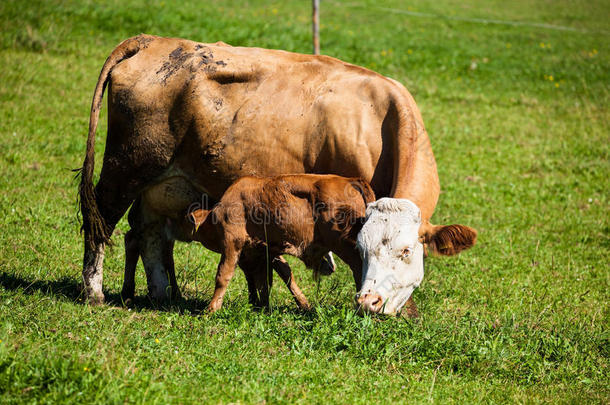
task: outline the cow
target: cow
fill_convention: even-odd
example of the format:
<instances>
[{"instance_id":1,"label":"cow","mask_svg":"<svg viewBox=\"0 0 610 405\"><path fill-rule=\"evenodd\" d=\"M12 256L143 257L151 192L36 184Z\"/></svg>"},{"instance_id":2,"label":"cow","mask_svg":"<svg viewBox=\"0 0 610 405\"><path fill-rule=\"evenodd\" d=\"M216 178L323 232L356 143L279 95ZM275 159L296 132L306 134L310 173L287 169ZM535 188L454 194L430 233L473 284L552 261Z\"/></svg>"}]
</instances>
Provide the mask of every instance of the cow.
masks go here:
<instances>
[{"instance_id":1,"label":"cow","mask_svg":"<svg viewBox=\"0 0 610 405\"><path fill-rule=\"evenodd\" d=\"M371 312L396 313L411 299L403 274L424 263L420 242L442 253L451 254L474 245L477 231L463 225L434 226L430 222L440 191L436 164L421 115L411 95L400 83L371 71L327 56L315 56L256 48L233 47L223 43L208 44L142 34L124 41L114 49L102 67L93 96L85 157L81 171L79 191L84 237L83 279L85 296L92 305L105 301L102 289L104 252L116 224L134 201L155 185L177 178L190 189L171 200L182 206L191 194L204 194L216 202L233 181L245 175L267 176L291 173L321 173L362 178L369 182L377 197L401 200L396 205L381 204L368 216L377 226L363 227L362 232L384 233L394 241L390 222L385 229L382 224L390 219L411 226L396 243L413 250L408 260L401 259L397 245L363 236L361 246L364 250L363 283L359 298L360 306ZM172 241L163 236L161 228L151 225L137 230L150 244L164 247L156 250L154 272L163 273L154 279L168 279ZM106 85L108 89L108 130L103 165L97 185L93 184L95 134ZM377 290L377 279L392 268L402 275L393 275L383 289Z\"/></svg>"},{"instance_id":2,"label":"cow","mask_svg":"<svg viewBox=\"0 0 610 405\"><path fill-rule=\"evenodd\" d=\"M187 214L190 220L170 225L174 239L200 241L204 247L221 254L216 276L215 290L208 308L208 312L215 312L221 307L225 291L238 263L246 275L251 303L258 306L268 306L272 267L276 270L288 287L301 309L309 309L309 304L296 283L289 266L284 262L281 255L288 254L300 258L308 268L315 269L325 253L332 249L350 268L358 291L362 280L362 262L357 246L357 236L364 222L366 205L375 201L374 193L367 182L358 178L348 178L332 175L299 174L270 177L245 176L239 179L229 187L220 200L212 209L196 209Z\"/></svg>"}]
</instances>

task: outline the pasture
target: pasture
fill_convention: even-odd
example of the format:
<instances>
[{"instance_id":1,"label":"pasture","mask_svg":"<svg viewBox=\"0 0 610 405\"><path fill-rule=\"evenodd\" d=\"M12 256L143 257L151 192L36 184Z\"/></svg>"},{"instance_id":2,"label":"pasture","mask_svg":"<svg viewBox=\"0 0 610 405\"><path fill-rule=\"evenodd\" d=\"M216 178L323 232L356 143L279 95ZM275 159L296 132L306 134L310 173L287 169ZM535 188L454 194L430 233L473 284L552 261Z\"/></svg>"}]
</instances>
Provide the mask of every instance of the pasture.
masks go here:
<instances>
[{"instance_id":1,"label":"pasture","mask_svg":"<svg viewBox=\"0 0 610 405\"><path fill-rule=\"evenodd\" d=\"M610 4L606 1L395 1L321 2L321 52L371 69L403 82L420 106L437 160L442 191L433 219L438 224L463 223L480 231L477 246L453 258L428 258L424 282L414 295L421 316L417 320L356 316L351 302L355 289L348 270L342 263L335 275L316 283L301 263L291 260L301 286L315 308L311 313L299 312L277 276L269 313L250 309L244 275L237 271L221 311L211 316L202 313L212 294L218 256L195 244L178 244L175 254L177 275L184 299L160 308L147 300L144 272L139 263L135 308L123 308L119 296L123 275L123 235L128 228L124 217L114 235L115 247L106 252L104 286L108 304L94 308L80 302L78 294L83 251L73 170L83 163L91 95L104 59L122 39L141 33L311 53L310 2L253 1L35 0L2 0L0 8L0 403L298 403L443 402L609 403L610 313L609 89L610 81ZM106 127L103 109L96 144L98 174L101 167Z\"/></svg>"}]
</instances>

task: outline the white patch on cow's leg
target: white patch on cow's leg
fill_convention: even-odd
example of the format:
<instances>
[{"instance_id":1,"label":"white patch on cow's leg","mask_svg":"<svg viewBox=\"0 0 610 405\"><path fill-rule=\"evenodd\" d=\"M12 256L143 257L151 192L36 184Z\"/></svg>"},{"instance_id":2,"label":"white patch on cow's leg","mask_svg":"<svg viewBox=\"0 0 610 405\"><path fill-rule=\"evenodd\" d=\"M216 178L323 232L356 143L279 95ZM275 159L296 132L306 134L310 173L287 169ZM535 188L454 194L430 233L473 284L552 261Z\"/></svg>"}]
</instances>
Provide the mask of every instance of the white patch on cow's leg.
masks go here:
<instances>
[{"instance_id":1,"label":"white patch on cow's leg","mask_svg":"<svg viewBox=\"0 0 610 405\"><path fill-rule=\"evenodd\" d=\"M149 295L152 299L159 300L164 300L170 298L170 286L167 272L164 266L163 253L163 233L158 231L157 227L153 226L141 232L140 251L147 278Z\"/></svg>"},{"instance_id":2,"label":"white patch on cow's leg","mask_svg":"<svg viewBox=\"0 0 610 405\"><path fill-rule=\"evenodd\" d=\"M170 285L162 263L156 261L151 265L146 267L149 296L153 299L161 301L170 298Z\"/></svg>"},{"instance_id":3,"label":"white patch on cow's leg","mask_svg":"<svg viewBox=\"0 0 610 405\"><path fill-rule=\"evenodd\" d=\"M103 264L105 252L105 243L99 243L93 251L86 248L85 253L84 264L82 273L84 286L84 291L89 302L94 305L102 304L104 301L104 295L102 290L103 282Z\"/></svg>"}]
</instances>

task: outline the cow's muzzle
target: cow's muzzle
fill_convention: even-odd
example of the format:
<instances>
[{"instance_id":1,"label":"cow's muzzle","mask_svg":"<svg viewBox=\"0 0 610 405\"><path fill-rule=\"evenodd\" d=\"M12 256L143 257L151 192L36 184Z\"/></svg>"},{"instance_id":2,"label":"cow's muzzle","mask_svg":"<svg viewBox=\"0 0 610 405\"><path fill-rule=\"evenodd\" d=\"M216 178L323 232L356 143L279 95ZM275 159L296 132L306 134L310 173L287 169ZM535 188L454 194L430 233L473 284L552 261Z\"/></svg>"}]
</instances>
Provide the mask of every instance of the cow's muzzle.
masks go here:
<instances>
[{"instance_id":1,"label":"cow's muzzle","mask_svg":"<svg viewBox=\"0 0 610 405\"><path fill-rule=\"evenodd\" d=\"M356 298L356 304L360 313L378 313L382 311L383 305L383 299L379 294L367 293L362 295L358 294L355 298Z\"/></svg>"}]
</instances>

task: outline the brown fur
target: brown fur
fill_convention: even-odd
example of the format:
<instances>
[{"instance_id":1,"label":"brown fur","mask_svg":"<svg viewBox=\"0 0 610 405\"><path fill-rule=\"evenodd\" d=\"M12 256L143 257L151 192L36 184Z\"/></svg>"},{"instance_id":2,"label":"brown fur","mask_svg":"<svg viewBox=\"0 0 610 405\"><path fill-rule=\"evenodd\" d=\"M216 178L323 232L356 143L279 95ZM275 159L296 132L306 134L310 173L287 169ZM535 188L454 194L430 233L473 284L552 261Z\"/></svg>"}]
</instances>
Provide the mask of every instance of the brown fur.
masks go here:
<instances>
[{"instance_id":1,"label":"brown fur","mask_svg":"<svg viewBox=\"0 0 610 405\"><path fill-rule=\"evenodd\" d=\"M96 243L108 243L113 230L106 222L99 210L97 203L92 180L93 176L95 155L95 135L102 103L103 94L106 87L111 70L120 62L136 54L139 50L141 45L139 37L127 39L119 45L107 59L100 73L92 101L85 159L80 173L81 179L79 189L81 212L83 221L82 228L89 237L86 241L89 248L93 249Z\"/></svg>"},{"instance_id":2,"label":"brown fur","mask_svg":"<svg viewBox=\"0 0 610 405\"><path fill-rule=\"evenodd\" d=\"M101 283L90 284L93 278L101 279L101 256L116 224L135 200L150 198L142 194L173 176L182 178L193 191L170 196L175 202L159 205L174 208L170 211L155 206L156 200L137 205L138 209L149 210L136 216L163 223L166 218L174 218L193 203L192 194L205 194L212 200L218 200L233 181L245 175L276 175L284 173L332 173L348 177L361 177L369 182L376 195L411 199L422 210L422 230L427 228L439 195L439 184L435 161L421 115L411 95L400 83L371 71L327 56L304 55L275 50L235 47L223 43L204 44L178 38L165 38L142 34L124 41L110 54L101 71L93 96L87 145L79 190L85 242L83 277L88 297L97 303L103 301ZM108 87L108 131L104 161L98 184L93 188L95 134L104 90Z\"/></svg>"},{"instance_id":3,"label":"brown fur","mask_svg":"<svg viewBox=\"0 0 610 405\"><path fill-rule=\"evenodd\" d=\"M462 225L449 225L445 226L435 226L424 238L425 243L427 243L428 249L434 253L440 255L448 256L455 255L466 249L470 248L476 243L477 235L477 231L472 228Z\"/></svg>"},{"instance_id":4,"label":"brown fur","mask_svg":"<svg viewBox=\"0 0 610 405\"><path fill-rule=\"evenodd\" d=\"M269 260L279 260L281 254L292 254L302 259L309 268L318 263L324 253L331 249L351 267L357 289L360 288L362 264L356 246L355 234L350 228L360 226L364 217L367 203L375 200L374 194L367 182L361 179L351 179L329 175L287 175L270 178L243 177L230 187L217 205L211 210L198 209L189 214L189 219L193 224L192 238L200 242L206 247L222 254L222 258L218 268L216 289L210 307L212 311L219 309L238 256L241 263L248 261L248 257L256 256L263 257L268 252ZM259 266L249 277L260 279L266 275L265 266ZM268 300L268 291L261 293L263 301ZM292 279L291 272L287 278Z\"/></svg>"}]
</instances>

